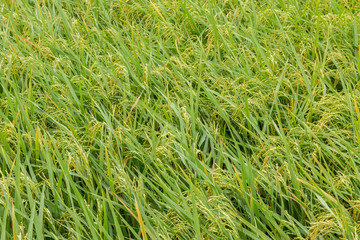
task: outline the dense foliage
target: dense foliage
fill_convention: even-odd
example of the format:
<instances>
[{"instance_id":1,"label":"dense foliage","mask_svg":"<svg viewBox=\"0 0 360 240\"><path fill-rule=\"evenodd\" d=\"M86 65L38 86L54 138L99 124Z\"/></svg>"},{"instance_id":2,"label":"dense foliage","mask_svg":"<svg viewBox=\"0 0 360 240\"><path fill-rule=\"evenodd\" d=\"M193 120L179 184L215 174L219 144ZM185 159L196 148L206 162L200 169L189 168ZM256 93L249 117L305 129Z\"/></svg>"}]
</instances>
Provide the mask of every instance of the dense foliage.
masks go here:
<instances>
[{"instance_id":1,"label":"dense foliage","mask_svg":"<svg viewBox=\"0 0 360 240\"><path fill-rule=\"evenodd\" d=\"M357 239L360 228L360 118L359 50L360 2L356 0L307 1L303 0L136 0L132 1L114 0L1 0L0 6L0 240L20 239Z\"/></svg>"}]
</instances>

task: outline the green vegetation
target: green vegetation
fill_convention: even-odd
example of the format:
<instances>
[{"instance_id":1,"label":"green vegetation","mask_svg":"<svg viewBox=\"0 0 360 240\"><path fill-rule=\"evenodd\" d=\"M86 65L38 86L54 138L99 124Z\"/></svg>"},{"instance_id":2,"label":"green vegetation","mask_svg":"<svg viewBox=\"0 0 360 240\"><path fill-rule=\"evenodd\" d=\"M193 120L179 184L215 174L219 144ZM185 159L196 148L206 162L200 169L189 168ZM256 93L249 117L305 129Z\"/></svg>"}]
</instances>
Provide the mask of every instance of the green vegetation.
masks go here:
<instances>
[{"instance_id":1,"label":"green vegetation","mask_svg":"<svg viewBox=\"0 0 360 240\"><path fill-rule=\"evenodd\" d=\"M17 239L269 239L357 239L360 229L360 111L359 56L360 2L356 0L321 1L301 0L151 0L124 1L120 0L2 0L0 7L0 240Z\"/></svg>"}]
</instances>

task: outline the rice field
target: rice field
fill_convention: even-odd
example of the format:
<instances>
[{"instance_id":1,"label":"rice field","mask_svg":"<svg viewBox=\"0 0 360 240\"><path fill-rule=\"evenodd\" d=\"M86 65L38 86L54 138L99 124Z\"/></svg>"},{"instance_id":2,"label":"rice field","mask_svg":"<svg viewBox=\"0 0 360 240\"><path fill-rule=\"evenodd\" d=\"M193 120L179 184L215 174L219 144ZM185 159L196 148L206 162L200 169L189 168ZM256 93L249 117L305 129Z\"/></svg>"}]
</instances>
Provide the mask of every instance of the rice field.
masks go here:
<instances>
[{"instance_id":1,"label":"rice field","mask_svg":"<svg viewBox=\"0 0 360 240\"><path fill-rule=\"evenodd\" d=\"M178 0L0 0L0 240L43 239L139 239L199 240L278 239L359 239L360 229L360 65L359 57L360 2L355 0Z\"/></svg>"}]
</instances>

